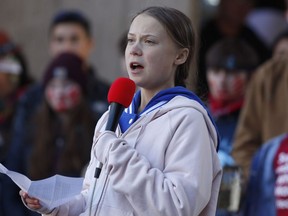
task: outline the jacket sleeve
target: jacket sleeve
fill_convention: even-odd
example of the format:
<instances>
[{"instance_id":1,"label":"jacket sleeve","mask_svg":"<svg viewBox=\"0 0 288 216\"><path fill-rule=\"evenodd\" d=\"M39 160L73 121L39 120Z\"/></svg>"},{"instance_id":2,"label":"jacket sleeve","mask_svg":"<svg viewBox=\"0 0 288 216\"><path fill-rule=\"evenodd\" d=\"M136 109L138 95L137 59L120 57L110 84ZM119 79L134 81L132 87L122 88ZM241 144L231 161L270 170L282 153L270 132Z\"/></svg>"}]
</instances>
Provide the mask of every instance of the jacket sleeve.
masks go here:
<instances>
[{"instance_id":1,"label":"jacket sleeve","mask_svg":"<svg viewBox=\"0 0 288 216\"><path fill-rule=\"evenodd\" d=\"M113 132L106 131L99 136L94 150L97 160L101 161L104 165L104 169L109 173L109 177L114 190L124 195L130 203L136 215L161 215L166 216L187 215L192 216L201 215L201 213L211 200L213 179L218 175L220 171L216 174L213 170L213 163L217 162L220 168L220 162L214 158L217 157L216 150L212 143L207 126L201 113L193 109L187 109L183 112L168 112L169 117L164 130L170 137L166 152L160 152L158 157L164 157L165 163L163 169L155 168L151 166L148 160L135 149L128 145L125 140L117 138ZM157 136L161 135L157 129L154 134L145 134L142 136L155 136L155 145L157 145Z\"/></svg>"},{"instance_id":2,"label":"jacket sleeve","mask_svg":"<svg viewBox=\"0 0 288 216\"><path fill-rule=\"evenodd\" d=\"M261 138L262 113L263 109L262 105L263 97L263 93L261 89L261 83L259 79L259 74L255 74L255 76L251 81L248 90L246 94L245 102L241 112L235 134L232 151L232 155L236 162L241 168L243 172L244 181L247 182L251 162L252 158L256 151L262 143Z\"/></svg>"}]
</instances>

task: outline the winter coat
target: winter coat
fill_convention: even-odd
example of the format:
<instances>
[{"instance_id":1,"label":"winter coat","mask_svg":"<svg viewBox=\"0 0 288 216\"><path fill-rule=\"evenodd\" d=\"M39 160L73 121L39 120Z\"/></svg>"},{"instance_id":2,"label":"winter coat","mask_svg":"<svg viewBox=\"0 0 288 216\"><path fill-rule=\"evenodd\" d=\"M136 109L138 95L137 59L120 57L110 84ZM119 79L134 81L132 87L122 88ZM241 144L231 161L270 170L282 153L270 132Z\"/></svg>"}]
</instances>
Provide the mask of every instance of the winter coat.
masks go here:
<instances>
[{"instance_id":1,"label":"winter coat","mask_svg":"<svg viewBox=\"0 0 288 216\"><path fill-rule=\"evenodd\" d=\"M288 62L286 56L282 59L272 59L264 64L257 70L249 84L249 88L246 94L244 105L242 109L236 130L233 144L232 155L238 165L243 169L244 179L247 180L249 173L250 166L252 158L255 153L265 142L274 137L284 133L288 132L288 122L287 118L288 102Z\"/></svg>"}]
</instances>

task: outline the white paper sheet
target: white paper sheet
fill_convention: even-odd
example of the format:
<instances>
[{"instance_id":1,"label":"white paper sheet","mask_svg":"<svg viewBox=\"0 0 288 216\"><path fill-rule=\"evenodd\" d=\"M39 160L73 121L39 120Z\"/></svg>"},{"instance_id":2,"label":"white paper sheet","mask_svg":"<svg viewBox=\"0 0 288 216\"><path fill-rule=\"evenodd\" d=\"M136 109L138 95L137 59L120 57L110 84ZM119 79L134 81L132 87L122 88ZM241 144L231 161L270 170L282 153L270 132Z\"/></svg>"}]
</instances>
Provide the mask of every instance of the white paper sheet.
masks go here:
<instances>
[{"instance_id":1,"label":"white paper sheet","mask_svg":"<svg viewBox=\"0 0 288 216\"><path fill-rule=\"evenodd\" d=\"M13 171L8 170L7 168L0 163L0 172L6 175L11 178L14 183L18 185L21 189L29 194L29 196L39 199L42 206L47 208L52 209L71 200L74 196L80 194L84 178L77 178L69 177L58 175L53 176L49 178L37 181L32 181L24 175Z\"/></svg>"}]
</instances>

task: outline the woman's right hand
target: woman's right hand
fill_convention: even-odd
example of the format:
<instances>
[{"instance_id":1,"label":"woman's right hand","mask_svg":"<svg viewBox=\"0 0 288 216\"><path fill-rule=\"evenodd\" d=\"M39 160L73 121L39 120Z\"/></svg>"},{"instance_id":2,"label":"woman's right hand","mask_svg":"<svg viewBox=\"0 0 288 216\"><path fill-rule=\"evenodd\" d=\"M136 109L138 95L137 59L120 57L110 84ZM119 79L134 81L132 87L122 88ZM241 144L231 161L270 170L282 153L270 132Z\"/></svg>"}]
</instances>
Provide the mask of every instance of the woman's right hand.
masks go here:
<instances>
[{"instance_id":1,"label":"woman's right hand","mask_svg":"<svg viewBox=\"0 0 288 216\"><path fill-rule=\"evenodd\" d=\"M23 199L25 203L31 210L35 210L35 211L39 210L42 206L40 205L40 201L38 199L30 197L27 193L22 190L21 189L19 193L22 199L22 201Z\"/></svg>"}]
</instances>

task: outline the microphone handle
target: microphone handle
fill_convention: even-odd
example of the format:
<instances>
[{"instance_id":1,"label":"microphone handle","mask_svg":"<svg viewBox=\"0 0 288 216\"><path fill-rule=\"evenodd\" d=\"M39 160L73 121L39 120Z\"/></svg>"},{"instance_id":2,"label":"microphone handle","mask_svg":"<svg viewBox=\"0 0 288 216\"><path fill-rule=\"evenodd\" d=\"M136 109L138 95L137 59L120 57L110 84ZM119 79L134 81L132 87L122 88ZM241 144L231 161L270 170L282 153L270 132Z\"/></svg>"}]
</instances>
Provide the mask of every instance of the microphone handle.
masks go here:
<instances>
[{"instance_id":1,"label":"microphone handle","mask_svg":"<svg viewBox=\"0 0 288 216\"><path fill-rule=\"evenodd\" d=\"M113 103L110 104L110 107L109 114L105 130L107 130L115 132L118 124L119 122L119 120L124 109L124 106L118 103L113 102Z\"/></svg>"},{"instance_id":2,"label":"microphone handle","mask_svg":"<svg viewBox=\"0 0 288 216\"><path fill-rule=\"evenodd\" d=\"M113 102L113 103L110 104L110 107L109 114L105 130L111 131L115 132L118 124L119 122L119 120L124 109L124 106L118 103ZM97 180L99 178L103 165L102 163L98 161L95 171L94 176Z\"/></svg>"}]
</instances>

